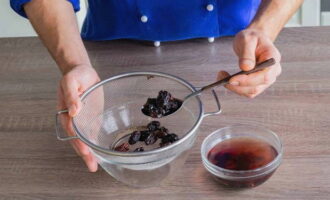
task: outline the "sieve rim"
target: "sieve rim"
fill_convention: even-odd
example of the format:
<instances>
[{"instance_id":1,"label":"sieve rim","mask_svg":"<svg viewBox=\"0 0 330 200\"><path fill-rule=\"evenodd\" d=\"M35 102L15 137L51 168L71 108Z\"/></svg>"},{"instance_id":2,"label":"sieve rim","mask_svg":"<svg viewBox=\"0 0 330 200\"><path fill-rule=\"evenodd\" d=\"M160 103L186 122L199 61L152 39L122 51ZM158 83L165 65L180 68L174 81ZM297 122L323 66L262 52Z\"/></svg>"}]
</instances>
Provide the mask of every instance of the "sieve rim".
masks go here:
<instances>
[{"instance_id":1,"label":"sieve rim","mask_svg":"<svg viewBox=\"0 0 330 200\"><path fill-rule=\"evenodd\" d=\"M198 118L195 123L189 131L184 136L184 137L173 143L167 146L143 152L123 152L115 151L101 147L91 142L87 139L81 134L79 129L75 123L75 117L73 117L72 124L75 132L79 139L87 145L92 148L96 150L109 155L127 157L134 157L145 156L159 153L176 147L192 136L200 125L203 119L204 107L202 102L198 95L196 96L200 110L199 113ZM192 84L185 80L177 76L166 73L155 71L135 71L131 72L121 73L99 82L88 89L80 96L81 102L91 93L96 89L104 84L118 79L132 76L149 75L153 75L168 78L177 81L185 86L193 92L198 91Z\"/></svg>"}]
</instances>

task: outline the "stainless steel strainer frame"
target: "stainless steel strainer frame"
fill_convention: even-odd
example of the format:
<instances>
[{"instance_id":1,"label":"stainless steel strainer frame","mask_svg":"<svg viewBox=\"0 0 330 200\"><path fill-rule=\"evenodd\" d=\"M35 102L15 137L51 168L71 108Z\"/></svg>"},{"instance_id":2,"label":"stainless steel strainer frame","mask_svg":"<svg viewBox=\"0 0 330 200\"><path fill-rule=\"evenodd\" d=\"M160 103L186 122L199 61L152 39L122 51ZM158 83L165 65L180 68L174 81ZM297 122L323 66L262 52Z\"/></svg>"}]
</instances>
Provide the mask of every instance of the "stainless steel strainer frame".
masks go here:
<instances>
[{"instance_id":1,"label":"stainless steel strainer frame","mask_svg":"<svg viewBox=\"0 0 330 200\"><path fill-rule=\"evenodd\" d=\"M56 131L57 139L63 141L67 141L73 139L79 139L92 148L103 153L115 156L122 156L127 157L147 155L158 153L176 147L182 143L194 133L201 123L203 118L209 116L219 114L222 112L220 101L216 93L212 88L212 93L216 102L217 110L212 112L208 112L204 113L204 106L201 100L197 95L198 104L200 108L200 112L197 121L184 137L172 144L165 147L143 152L122 152L114 151L100 147L91 142L83 136L77 126L75 124L73 119L72 121L73 127L76 134L75 136L61 136L59 129L59 115L63 114L68 113L68 110L61 110L56 113L55 129ZM139 71L137 72L132 72L124 73L111 77L100 82L94 85L84 92L81 97L80 97L82 101L92 92L97 88L103 85L108 82L125 77L133 76L146 75L153 75L168 78L176 81L184 85L189 88L193 93L199 89L185 80L179 77L169 74L160 72L150 71Z\"/></svg>"}]
</instances>

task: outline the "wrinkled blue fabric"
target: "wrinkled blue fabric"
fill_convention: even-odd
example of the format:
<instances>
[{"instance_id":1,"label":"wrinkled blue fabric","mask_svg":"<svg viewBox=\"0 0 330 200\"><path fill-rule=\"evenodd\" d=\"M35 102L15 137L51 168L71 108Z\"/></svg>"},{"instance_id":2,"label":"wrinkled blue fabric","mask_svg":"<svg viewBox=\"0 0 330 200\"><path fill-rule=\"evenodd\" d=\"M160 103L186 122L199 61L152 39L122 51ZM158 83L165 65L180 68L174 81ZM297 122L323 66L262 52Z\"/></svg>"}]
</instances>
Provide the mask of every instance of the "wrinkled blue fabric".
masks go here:
<instances>
[{"instance_id":1,"label":"wrinkled blue fabric","mask_svg":"<svg viewBox=\"0 0 330 200\"><path fill-rule=\"evenodd\" d=\"M129 39L147 40L156 41L169 41L193 38L230 36L235 34L248 26L253 19L259 7L261 0L89 0L87 14L82 30L81 34L84 39L91 40L108 40L124 38ZM26 17L22 5L31 0L10 0L12 8L19 14ZM67 0L71 2L75 11L79 11L79 0ZM140 20L143 15L147 16L148 20L145 24ZM206 8L210 3L215 8L209 12Z\"/></svg>"},{"instance_id":2,"label":"wrinkled blue fabric","mask_svg":"<svg viewBox=\"0 0 330 200\"><path fill-rule=\"evenodd\" d=\"M30 2L32 0L10 0L10 5L13 10L17 13L23 17L27 17L25 12L23 8L23 5L26 3ZM75 13L76 12L80 10L80 1L78 0L66 0L72 3Z\"/></svg>"}]
</instances>

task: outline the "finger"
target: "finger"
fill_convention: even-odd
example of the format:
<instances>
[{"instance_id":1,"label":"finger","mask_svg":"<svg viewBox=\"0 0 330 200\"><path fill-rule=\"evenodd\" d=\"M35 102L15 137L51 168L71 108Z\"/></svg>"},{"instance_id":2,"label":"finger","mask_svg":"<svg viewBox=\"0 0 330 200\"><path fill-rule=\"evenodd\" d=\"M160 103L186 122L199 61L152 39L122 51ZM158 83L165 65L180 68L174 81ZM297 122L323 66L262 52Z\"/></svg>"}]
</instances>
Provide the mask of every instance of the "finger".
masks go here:
<instances>
[{"instance_id":1,"label":"finger","mask_svg":"<svg viewBox=\"0 0 330 200\"><path fill-rule=\"evenodd\" d=\"M276 63L276 64L265 70L264 76L263 77L265 86L266 85L270 85L274 83L281 72L281 67L279 63Z\"/></svg>"},{"instance_id":2,"label":"finger","mask_svg":"<svg viewBox=\"0 0 330 200\"><path fill-rule=\"evenodd\" d=\"M231 85L238 86L255 86L259 85L266 84L266 85L274 83L276 80L277 73L275 72L275 68L273 69L268 68L261 71L256 72L248 75L238 75L231 78L229 82Z\"/></svg>"},{"instance_id":3,"label":"finger","mask_svg":"<svg viewBox=\"0 0 330 200\"><path fill-rule=\"evenodd\" d=\"M258 46L256 50L256 53L258 62L260 62L268 59L273 58L277 61L275 62L278 63L281 61L281 55L277 48L272 44L268 44Z\"/></svg>"},{"instance_id":4,"label":"finger","mask_svg":"<svg viewBox=\"0 0 330 200\"><path fill-rule=\"evenodd\" d=\"M256 49L258 41L256 37L243 36L243 41L238 49L237 56L238 54L239 62L239 66L243 71L247 71L251 70L255 67L256 59Z\"/></svg>"},{"instance_id":5,"label":"finger","mask_svg":"<svg viewBox=\"0 0 330 200\"><path fill-rule=\"evenodd\" d=\"M274 74L276 77L280 75L282 70L281 67L280 61L277 61L276 59L276 63L272 66L270 67L267 76L268 74L268 78L266 75L265 79L268 80L266 79L271 77L269 76L272 74ZM269 58L271 58L271 56L267 56L267 60Z\"/></svg>"},{"instance_id":6,"label":"finger","mask_svg":"<svg viewBox=\"0 0 330 200\"><path fill-rule=\"evenodd\" d=\"M78 155L82 157L82 158L86 164L90 172L94 172L97 171L98 165L96 161L94 156L90 153L89 149L86 144L77 139L73 140L70 141L70 142L73 148ZM61 121L62 125L65 129L69 136L74 136L75 134L72 124L72 118L67 115L68 114L65 114L61 115ZM64 103L63 96L62 88L59 88L58 97L59 97L58 104L58 109L64 109L65 107Z\"/></svg>"},{"instance_id":7,"label":"finger","mask_svg":"<svg viewBox=\"0 0 330 200\"><path fill-rule=\"evenodd\" d=\"M255 97L264 91L268 86L269 85L259 85L254 87L250 87L236 86L231 85L227 84L229 85L224 86L228 89L242 96L247 96L245 97L253 98Z\"/></svg>"},{"instance_id":8,"label":"finger","mask_svg":"<svg viewBox=\"0 0 330 200\"><path fill-rule=\"evenodd\" d=\"M74 136L76 135L73 128L72 123L72 119L68 114L64 113L60 115L59 114L61 124L64 129L68 134L70 136ZM58 92L58 103L57 108L58 110L62 110L67 108L64 102L63 97L63 92L61 87L59 87Z\"/></svg>"},{"instance_id":9,"label":"finger","mask_svg":"<svg viewBox=\"0 0 330 200\"><path fill-rule=\"evenodd\" d=\"M69 113L70 116L73 117L77 115L81 108L81 102L79 96L79 87L77 82L75 81L73 81L68 78L64 77L61 83L61 85L63 93L63 98L66 105L68 107Z\"/></svg>"},{"instance_id":10,"label":"finger","mask_svg":"<svg viewBox=\"0 0 330 200\"><path fill-rule=\"evenodd\" d=\"M90 152L88 146L82 142L82 141L78 139L73 139L75 140L71 140L70 142L74 147L77 151L77 153L79 156L88 155Z\"/></svg>"},{"instance_id":11,"label":"finger","mask_svg":"<svg viewBox=\"0 0 330 200\"><path fill-rule=\"evenodd\" d=\"M62 110L67 109L67 108L63 99L63 91L61 86L59 83L59 86L57 90L57 98L58 96L57 101L57 110Z\"/></svg>"},{"instance_id":12,"label":"finger","mask_svg":"<svg viewBox=\"0 0 330 200\"><path fill-rule=\"evenodd\" d=\"M84 161L87 167L90 172L96 172L98 168L98 165L94 156L90 153L89 155L82 156L82 158Z\"/></svg>"},{"instance_id":13,"label":"finger","mask_svg":"<svg viewBox=\"0 0 330 200\"><path fill-rule=\"evenodd\" d=\"M258 56L258 61L261 62L271 58L274 58L276 62L270 69L271 69L271 72L269 73L275 73L277 78L281 73L281 67L280 63L281 59L281 55L280 53L275 46L271 45L267 45L262 47L263 50L260 50L260 48L257 48L256 53Z\"/></svg>"},{"instance_id":14,"label":"finger","mask_svg":"<svg viewBox=\"0 0 330 200\"><path fill-rule=\"evenodd\" d=\"M81 156L84 161L90 172L94 172L97 171L98 166L97 162L95 158L91 153L87 145L85 144L81 141L77 139L71 141L71 144L78 155Z\"/></svg>"},{"instance_id":15,"label":"finger","mask_svg":"<svg viewBox=\"0 0 330 200\"><path fill-rule=\"evenodd\" d=\"M89 149L86 144L77 139L70 141L71 144L77 154L82 157L82 158L86 164L90 172L96 172L98 167L98 165L96 161L94 156L90 153ZM75 134L72 124L72 118L67 115L68 114L64 114L62 115L61 116L61 122L63 127L65 127L65 129L69 136L74 136Z\"/></svg>"}]
</instances>

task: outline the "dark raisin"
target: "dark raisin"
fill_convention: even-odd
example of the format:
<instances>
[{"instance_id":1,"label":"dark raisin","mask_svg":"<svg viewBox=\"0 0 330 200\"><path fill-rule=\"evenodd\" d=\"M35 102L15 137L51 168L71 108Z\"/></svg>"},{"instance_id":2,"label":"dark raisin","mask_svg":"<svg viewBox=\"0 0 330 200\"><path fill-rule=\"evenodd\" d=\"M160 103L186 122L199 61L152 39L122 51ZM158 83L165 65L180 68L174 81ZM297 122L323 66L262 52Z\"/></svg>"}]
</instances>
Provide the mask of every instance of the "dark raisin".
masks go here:
<instances>
[{"instance_id":1,"label":"dark raisin","mask_svg":"<svg viewBox=\"0 0 330 200\"><path fill-rule=\"evenodd\" d=\"M145 144L147 145L154 144L157 140L158 139L156 135L152 133L145 139Z\"/></svg>"},{"instance_id":2,"label":"dark raisin","mask_svg":"<svg viewBox=\"0 0 330 200\"><path fill-rule=\"evenodd\" d=\"M158 129L158 131L157 129L154 133L157 137L161 139L162 138L167 135L167 133Z\"/></svg>"},{"instance_id":3,"label":"dark raisin","mask_svg":"<svg viewBox=\"0 0 330 200\"><path fill-rule=\"evenodd\" d=\"M179 99L175 99L176 102L178 107L176 108L178 109L182 106L183 102L183 101Z\"/></svg>"},{"instance_id":4,"label":"dark raisin","mask_svg":"<svg viewBox=\"0 0 330 200\"><path fill-rule=\"evenodd\" d=\"M169 112L170 108L171 110L171 102L173 101L170 101L168 102L161 107L164 111L165 110L166 113Z\"/></svg>"},{"instance_id":5,"label":"dark raisin","mask_svg":"<svg viewBox=\"0 0 330 200\"><path fill-rule=\"evenodd\" d=\"M163 111L155 107L151 108L153 109L149 109L149 111L147 115L153 118L159 118L163 116L162 112Z\"/></svg>"},{"instance_id":6,"label":"dark raisin","mask_svg":"<svg viewBox=\"0 0 330 200\"><path fill-rule=\"evenodd\" d=\"M128 143L124 143L116 147L115 148L114 150L116 151L125 152L129 151L129 144Z\"/></svg>"},{"instance_id":7,"label":"dark raisin","mask_svg":"<svg viewBox=\"0 0 330 200\"><path fill-rule=\"evenodd\" d=\"M131 135L128 142L129 142L130 145L132 145L139 141L139 140L141 136L141 132L137 131L133 131L135 132L131 133Z\"/></svg>"},{"instance_id":8,"label":"dark raisin","mask_svg":"<svg viewBox=\"0 0 330 200\"><path fill-rule=\"evenodd\" d=\"M160 127L159 130L165 133L168 133L168 129L164 127Z\"/></svg>"},{"instance_id":9,"label":"dark raisin","mask_svg":"<svg viewBox=\"0 0 330 200\"><path fill-rule=\"evenodd\" d=\"M158 107L162 107L167 105L172 98L170 93L166 91L160 91L158 95L156 100L156 104Z\"/></svg>"},{"instance_id":10,"label":"dark raisin","mask_svg":"<svg viewBox=\"0 0 330 200\"><path fill-rule=\"evenodd\" d=\"M154 118L160 118L160 117L168 115L175 112L178 108L179 109L182 104L182 101L178 99L172 97L172 96L169 92L161 90L158 94L157 98L148 98L142 109L142 112L146 115L150 116Z\"/></svg>"},{"instance_id":11,"label":"dark raisin","mask_svg":"<svg viewBox=\"0 0 330 200\"><path fill-rule=\"evenodd\" d=\"M147 81L148 80L152 78L154 78L154 76L152 75L148 75L147 77Z\"/></svg>"},{"instance_id":12,"label":"dark raisin","mask_svg":"<svg viewBox=\"0 0 330 200\"><path fill-rule=\"evenodd\" d=\"M172 139L172 136L168 135L165 135L165 136L161 138L161 143L164 144L171 143Z\"/></svg>"},{"instance_id":13,"label":"dark raisin","mask_svg":"<svg viewBox=\"0 0 330 200\"><path fill-rule=\"evenodd\" d=\"M179 100L175 99L174 100L170 102L170 109L175 110L176 110L180 107L181 103Z\"/></svg>"},{"instance_id":14,"label":"dark raisin","mask_svg":"<svg viewBox=\"0 0 330 200\"><path fill-rule=\"evenodd\" d=\"M142 112L146 115L153 117L157 117L158 113L158 109L156 105L156 99L152 98L148 98L147 101L142 108Z\"/></svg>"},{"instance_id":15,"label":"dark raisin","mask_svg":"<svg viewBox=\"0 0 330 200\"><path fill-rule=\"evenodd\" d=\"M176 134L172 133L170 134L169 134L171 138L171 143L175 142L175 141L179 140L178 136Z\"/></svg>"},{"instance_id":16,"label":"dark raisin","mask_svg":"<svg viewBox=\"0 0 330 200\"><path fill-rule=\"evenodd\" d=\"M150 110L149 108L150 112L150 116L153 118L158 118L162 116L161 110L155 106L153 106Z\"/></svg>"},{"instance_id":17,"label":"dark raisin","mask_svg":"<svg viewBox=\"0 0 330 200\"><path fill-rule=\"evenodd\" d=\"M147 126L147 127L149 130L150 131L154 131L160 127L160 122L158 121L154 121L150 122Z\"/></svg>"},{"instance_id":18,"label":"dark raisin","mask_svg":"<svg viewBox=\"0 0 330 200\"><path fill-rule=\"evenodd\" d=\"M161 140L160 146L163 147L168 145L178 140L179 139L177 135L173 133L169 134L168 134L162 137Z\"/></svg>"},{"instance_id":19,"label":"dark raisin","mask_svg":"<svg viewBox=\"0 0 330 200\"><path fill-rule=\"evenodd\" d=\"M165 143L161 142L160 144L160 148L161 147L167 146L171 144L170 142Z\"/></svg>"},{"instance_id":20,"label":"dark raisin","mask_svg":"<svg viewBox=\"0 0 330 200\"><path fill-rule=\"evenodd\" d=\"M143 152L144 150L144 148L142 147L138 147L140 148L137 148L133 151L136 152Z\"/></svg>"},{"instance_id":21,"label":"dark raisin","mask_svg":"<svg viewBox=\"0 0 330 200\"><path fill-rule=\"evenodd\" d=\"M146 104L149 105L155 106L156 104L156 99L154 98L148 98Z\"/></svg>"},{"instance_id":22,"label":"dark raisin","mask_svg":"<svg viewBox=\"0 0 330 200\"><path fill-rule=\"evenodd\" d=\"M170 143L172 143L178 140L179 139L177 135L173 133L166 135L165 136L161 138L161 140L162 138L161 143L165 144Z\"/></svg>"},{"instance_id":23,"label":"dark raisin","mask_svg":"<svg viewBox=\"0 0 330 200\"><path fill-rule=\"evenodd\" d=\"M141 133L139 140L140 141L145 141L146 139L150 134L151 133L147 130L139 132Z\"/></svg>"},{"instance_id":24,"label":"dark raisin","mask_svg":"<svg viewBox=\"0 0 330 200\"><path fill-rule=\"evenodd\" d=\"M160 113L160 117L159 118L163 116L166 116L167 114L167 110L162 108L159 108Z\"/></svg>"}]
</instances>

